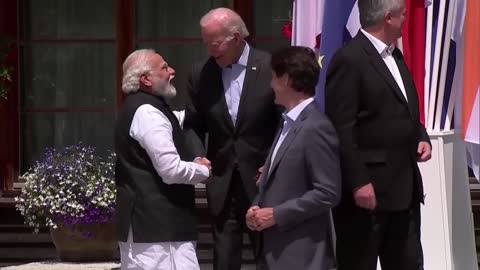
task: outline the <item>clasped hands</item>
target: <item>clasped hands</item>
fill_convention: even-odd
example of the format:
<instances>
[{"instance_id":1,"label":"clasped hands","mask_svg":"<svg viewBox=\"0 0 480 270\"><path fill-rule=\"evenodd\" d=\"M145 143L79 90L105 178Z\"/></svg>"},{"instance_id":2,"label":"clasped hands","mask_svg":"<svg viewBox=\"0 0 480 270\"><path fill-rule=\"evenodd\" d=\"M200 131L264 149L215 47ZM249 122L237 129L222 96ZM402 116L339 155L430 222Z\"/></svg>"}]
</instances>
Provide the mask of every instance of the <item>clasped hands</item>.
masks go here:
<instances>
[{"instance_id":1,"label":"clasped hands","mask_svg":"<svg viewBox=\"0 0 480 270\"><path fill-rule=\"evenodd\" d=\"M212 167L211 163L207 158L203 157L198 157L194 159L193 162L207 167L209 171L209 176L212 176Z\"/></svg>"},{"instance_id":2,"label":"clasped hands","mask_svg":"<svg viewBox=\"0 0 480 270\"><path fill-rule=\"evenodd\" d=\"M207 158L203 157L198 157L194 159L193 162L199 164L199 165L203 165L207 167L208 167L209 171L210 170L212 169L211 164L211 163Z\"/></svg>"},{"instance_id":3,"label":"clasped hands","mask_svg":"<svg viewBox=\"0 0 480 270\"><path fill-rule=\"evenodd\" d=\"M253 206L247 211L246 218L246 224L249 229L253 231L261 231L273 226L276 224L274 219L273 212L273 208L261 208L258 206Z\"/></svg>"}]
</instances>

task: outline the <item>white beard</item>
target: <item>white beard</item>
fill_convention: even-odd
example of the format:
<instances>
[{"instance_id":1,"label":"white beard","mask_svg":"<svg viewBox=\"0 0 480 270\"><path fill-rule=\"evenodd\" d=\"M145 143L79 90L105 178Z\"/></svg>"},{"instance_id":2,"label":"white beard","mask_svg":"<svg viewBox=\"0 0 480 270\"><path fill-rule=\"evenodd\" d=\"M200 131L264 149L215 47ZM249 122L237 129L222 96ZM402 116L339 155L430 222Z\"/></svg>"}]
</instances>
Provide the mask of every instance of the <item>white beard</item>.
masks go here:
<instances>
[{"instance_id":1,"label":"white beard","mask_svg":"<svg viewBox=\"0 0 480 270\"><path fill-rule=\"evenodd\" d=\"M176 96L176 89L174 85L170 83L172 82L170 81L174 78L172 77L170 77L168 81L166 80L163 81L159 84L153 87L152 89L154 94L167 98L172 98Z\"/></svg>"}]
</instances>

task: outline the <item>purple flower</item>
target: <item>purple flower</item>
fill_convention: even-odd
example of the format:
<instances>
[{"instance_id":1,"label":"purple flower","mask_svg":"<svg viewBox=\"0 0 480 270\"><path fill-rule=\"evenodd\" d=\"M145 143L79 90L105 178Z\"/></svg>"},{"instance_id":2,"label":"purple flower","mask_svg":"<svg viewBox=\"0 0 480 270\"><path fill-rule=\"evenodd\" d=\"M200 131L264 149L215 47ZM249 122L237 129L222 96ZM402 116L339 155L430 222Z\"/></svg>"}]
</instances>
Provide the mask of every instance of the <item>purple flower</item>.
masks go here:
<instances>
[{"instance_id":1,"label":"purple flower","mask_svg":"<svg viewBox=\"0 0 480 270\"><path fill-rule=\"evenodd\" d=\"M43 226L55 226L61 223L69 224L100 223L108 222L112 220L115 204L115 198L114 166L115 156L112 152L106 157L101 157L95 153L95 148L79 144L66 147L61 151L51 148L46 149L43 160L35 162L34 166L23 176L27 179L24 189L18 198L20 203L17 204L17 208L25 218L25 223L36 227Z\"/></svg>"}]
</instances>

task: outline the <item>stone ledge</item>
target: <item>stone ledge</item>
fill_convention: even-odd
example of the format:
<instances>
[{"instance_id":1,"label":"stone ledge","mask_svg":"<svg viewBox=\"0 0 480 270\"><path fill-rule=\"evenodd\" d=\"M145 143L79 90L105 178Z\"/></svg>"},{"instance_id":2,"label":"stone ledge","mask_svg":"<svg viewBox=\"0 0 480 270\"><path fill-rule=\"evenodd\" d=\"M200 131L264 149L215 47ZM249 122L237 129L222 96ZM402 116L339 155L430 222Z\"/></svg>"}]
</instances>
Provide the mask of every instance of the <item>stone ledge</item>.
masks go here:
<instances>
[{"instance_id":1,"label":"stone ledge","mask_svg":"<svg viewBox=\"0 0 480 270\"><path fill-rule=\"evenodd\" d=\"M46 261L44 262L38 262L21 265L5 267L1 268L3 270L68 270L85 270L83 269L90 270L109 270L120 269L120 264L116 262L89 263L69 263L58 261Z\"/></svg>"}]
</instances>

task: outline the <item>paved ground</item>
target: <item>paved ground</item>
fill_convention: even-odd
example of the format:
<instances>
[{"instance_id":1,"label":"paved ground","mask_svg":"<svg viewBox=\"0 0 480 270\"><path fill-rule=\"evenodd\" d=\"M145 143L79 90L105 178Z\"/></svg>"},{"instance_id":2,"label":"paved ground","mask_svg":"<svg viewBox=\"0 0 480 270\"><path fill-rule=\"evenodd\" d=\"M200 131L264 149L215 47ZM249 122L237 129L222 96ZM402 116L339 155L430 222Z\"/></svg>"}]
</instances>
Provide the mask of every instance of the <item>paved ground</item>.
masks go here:
<instances>
[{"instance_id":1,"label":"paved ground","mask_svg":"<svg viewBox=\"0 0 480 270\"><path fill-rule=\"evenodd\" d=\"M108 270L117 268L120 265L117 263L87 263L83 264L79 263L64 263L56 261L48 261L50 262L45 262L31 263L22 265L6 267L0 268L3 270L67 270L65 269L74 270Z\"/></svg>"},{"instance_id":2,"label":"paved ground","mask_svg":"<svg viewBox=\"0 0 480 270\"><path fill-rule=\"evenodd\" d=\"M244 265L246 266L242 266L241 270L256 270L256 267L253 265ZM209 264L207 265L200 265L201 270L213 270L213 265Z\"/></svg>"},{"instance_id":3,"label":"paved ground","mask_svg":"<svg viewBox=\"0 0 480 270\"><path fill-rule=\"evenodd\" d=\"M21 265L4 267L0 268L2 270L68 270L112 270L119 269L119 264L114 262L106 263L64 263L57 261L48 261L46 262L42 262L32 263ZM213 270L213 266L210 264L201 265L201 270ZM247 265L243 267L242 266L242 270L255 270L255 267L252 265Z\"/></svg>"}]
</instances>

